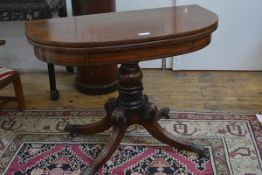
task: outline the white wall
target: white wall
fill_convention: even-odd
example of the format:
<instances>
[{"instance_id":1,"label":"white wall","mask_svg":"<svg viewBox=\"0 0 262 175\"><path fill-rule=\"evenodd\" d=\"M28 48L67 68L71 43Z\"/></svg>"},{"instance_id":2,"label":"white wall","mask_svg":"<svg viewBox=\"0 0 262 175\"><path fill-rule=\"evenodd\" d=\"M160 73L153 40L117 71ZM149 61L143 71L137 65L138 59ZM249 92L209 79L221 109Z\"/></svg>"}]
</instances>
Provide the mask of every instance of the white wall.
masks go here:
<instances>
[{"instance_id":1,"label":"white wall","mask_svg":"<svg viewBox=\"0 0 262 175\"><path fill-rule=\"evenodd\" d=\"M135 10L144 9L154 8L165 7L171 6L175 5L175 0L116 0L116 10L119 11Z\"/></svg>"},{"instance_id":2,"label":"white wall","mask_svg":"<svg viewBox=\"0 0 262 175\"><path fill-rule=\"evenodd\" d=\"M47 70L47 67L45 63L41 61L36 58L33 51L33 47L27 42L24 32L24 22L21 21L13 22L0 21L0 39L4 39L6 40L6 44L5 45L0 47L0 65L15 69L22 70L26 69L27 70Z\"/></svg>"},{"instance_id":3,"label":"white wall","mask_svg":"<svg viewBox=\"0 0 262 175\"><path fill-rule=\"evenodd\" d=\"M179 70L262 70L262 8L262 1L260 0L219 0L177 0L177 5L192 4L198 4L217 13L219 17L219 26L213 37L211 44L207 47L198 52L192 53L177 57L174 62L174 69Z\"/></svg>"}]
</instances>

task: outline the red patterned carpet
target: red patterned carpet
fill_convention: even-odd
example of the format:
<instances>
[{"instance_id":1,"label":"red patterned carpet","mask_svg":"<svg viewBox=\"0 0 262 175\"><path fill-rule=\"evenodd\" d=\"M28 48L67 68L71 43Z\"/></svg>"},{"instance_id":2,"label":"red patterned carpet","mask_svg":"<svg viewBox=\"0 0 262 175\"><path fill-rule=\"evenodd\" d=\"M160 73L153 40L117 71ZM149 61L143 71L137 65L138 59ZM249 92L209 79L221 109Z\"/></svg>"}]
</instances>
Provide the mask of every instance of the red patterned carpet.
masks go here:
<instances>
[{"instance_id":1,"label":"red patterned carpet","mask_svg":"<svg viewBox=\"0 0 262 175\"><path fill-rule=\"evenodd\" d=\"M260 124L255 115L226 115L210 114L176 113L172 112L170 115L171 119L165 120L161 120L160 124L177 137L184 139L195 144L203 145L210 150L211 158L208 160L203 158L199 159L195 154L184 151L179 152L174 148L163 145L153 138L141 127L136 125L129 128L128 134L126 135L118 149L108 162L100 170L96 175L152 175L209 175L213 174L222 175L262 175L261 155L262 149L262 129ZM103 147L103 143L107 141L109 131L101 134L86 136L78 136L74 138L70 138L63 130L67 122L74 123L90 123L104 116L104 111L48 111L0 112L0 174L15 175L76 175L96 157Z\"/></svg>"}]
</instances>

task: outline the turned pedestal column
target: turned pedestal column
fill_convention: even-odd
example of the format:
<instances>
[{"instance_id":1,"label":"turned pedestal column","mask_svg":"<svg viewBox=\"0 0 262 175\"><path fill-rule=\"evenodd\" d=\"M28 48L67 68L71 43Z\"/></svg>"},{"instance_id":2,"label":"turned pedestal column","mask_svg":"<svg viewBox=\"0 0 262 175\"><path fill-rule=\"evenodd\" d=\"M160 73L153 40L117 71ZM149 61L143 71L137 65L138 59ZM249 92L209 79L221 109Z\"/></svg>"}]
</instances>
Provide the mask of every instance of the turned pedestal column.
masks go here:
<instances>
[{"instance_id":1,"label":"turned pedestal column","mask_svg":"<svg viewBox=\"0 0 262 175\"><path fill-rule=\"evenodd\" d=\"M86 168L81 174L84 175L94 175L97 170L110 158L117 148L121 141L128 127L135 124L140 124L154 137L160 141L173 147L179 150L185 150L192 151L204 157L208 157L209 155L208 150L206 150L202 147L188 143L178 138L176 138L171 134L166 131L163 127L159 125L158 120L161 118L168 118L169 109L165 108L158 110L156 106L149 102L147 96L143 94L143 86L142 82L143 74L137 62L122 64L118 71L119 88L118 89L119 94L117 98L110 98L105 104L106 116L101 120L93 124L81 125L76 125L68 124L65 129L66 131L70 132L71 136L75 136L77 134L92 134L104 131L112 127L112 132L103 150L92 164Z\"/></svg>"}]
</instances>

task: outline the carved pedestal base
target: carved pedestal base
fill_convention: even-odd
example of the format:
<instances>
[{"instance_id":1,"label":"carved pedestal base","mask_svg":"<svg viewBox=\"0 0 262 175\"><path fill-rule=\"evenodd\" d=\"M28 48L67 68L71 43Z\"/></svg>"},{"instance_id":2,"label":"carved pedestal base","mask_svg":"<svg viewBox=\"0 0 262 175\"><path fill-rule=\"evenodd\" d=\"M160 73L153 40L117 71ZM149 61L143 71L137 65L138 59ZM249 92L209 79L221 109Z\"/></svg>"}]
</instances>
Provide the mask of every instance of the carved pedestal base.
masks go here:
<instances>
[{"instance_id":1,"label":"carved pedestal base","mask_svg":"<svg viewBox=\"0 0 262 175\"><path fill-rule=\"evenodd\" d=\"M161 118L168 118L169 109L166 108L159 110L153 104L149 102L147 96L143 94L142 78L143 76L141 71L137 63L130 63L126 64L122 64L118 72L118 77L120 85L118 90L119 94L118 98L111 98L105 103L106 116L101 120L95 123L86 125L74 125L68 124L65 129L67 131L73 136L77 134L92 134L105 131L111 127L113 128L111 135L107 144L94 162L81 173L84 175L92 175L108 160L115 151L120 143L128 126L135 124L140 124L154 137L160 141L179 150L186 150L194 152L198 154L202 157L208 157L210 154L201 147L183 142L166 131L156 122Z\"/></svg>"}]
</instances>

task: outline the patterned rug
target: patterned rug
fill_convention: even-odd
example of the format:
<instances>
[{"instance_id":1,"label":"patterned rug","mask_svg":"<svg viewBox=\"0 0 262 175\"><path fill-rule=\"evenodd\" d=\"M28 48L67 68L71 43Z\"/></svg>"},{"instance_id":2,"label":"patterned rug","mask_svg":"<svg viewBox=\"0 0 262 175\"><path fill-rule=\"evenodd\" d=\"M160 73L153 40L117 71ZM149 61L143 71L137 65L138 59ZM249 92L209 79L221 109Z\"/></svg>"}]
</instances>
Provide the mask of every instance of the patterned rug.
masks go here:
<instances>
[{"instance_id":1,"label":"patterned rug","mask_svg":"<svg viewBox=\"0 0 262 175\"><path fill-rule=\"evenodd\" d=\"M96 175L208 175L262 175L261 155L262 151L262 129L260 124L255 115L227 115L209 114L179 113L171 112L170 119L161 120L160 123L164 128L177 137L192 143L202 145L209 149L211 155L209 160L201 158L194 154L186 151L179 152L175 149L164 145L154 139L141 127L137 125L131 126L118 149L111 158L99 171ZM0 112L0 174L15 175L76 175L94 159L102 149L104 144L108 139L109 131L99 134L85 136L81 135L71 139L63 130L65 126L68 122L77 124L88 123L98 120L104 116L104 111L100 110L94 111L30 111L20 112L4 111Z\"/></svg>"}]
</instances>

